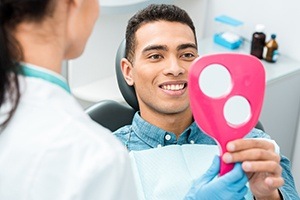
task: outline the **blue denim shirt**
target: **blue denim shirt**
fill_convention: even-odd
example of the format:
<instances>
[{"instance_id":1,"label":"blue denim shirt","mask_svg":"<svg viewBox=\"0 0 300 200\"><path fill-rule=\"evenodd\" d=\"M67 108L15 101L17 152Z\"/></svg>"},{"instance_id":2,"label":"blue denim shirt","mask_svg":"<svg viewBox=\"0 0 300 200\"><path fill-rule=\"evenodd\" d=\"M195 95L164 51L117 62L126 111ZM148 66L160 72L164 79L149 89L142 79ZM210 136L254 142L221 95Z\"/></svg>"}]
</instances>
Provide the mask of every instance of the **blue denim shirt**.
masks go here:
<instances>
[{"instance_id":1,"label":"blue denim shirt","mask_svg":"<svg viewBox=\"0 0 300 200\"><path fill-rule=\"evenodd\" d=\"M114 135L121 140L122 143L126 146L129 151L134 150L143 150L170 145L195 144L206 144L217 145L213 138L203 133L194 121L177 139L175 134L170 132L165 131L147 122L140 117L139 112L137 112L134 117L131 125L124 126L114 132ZM281 155L281 159L280 163L282 168L282 175L286 183L280 188L279 188L284 200L300 200L300 198L296 191L293 178L290 169L290 161L285 156ZM262 131L257 129L253 129L250 133L246 135L246 138L266 138L270 139L270 136Z\"/></svg>"}]
</instances>

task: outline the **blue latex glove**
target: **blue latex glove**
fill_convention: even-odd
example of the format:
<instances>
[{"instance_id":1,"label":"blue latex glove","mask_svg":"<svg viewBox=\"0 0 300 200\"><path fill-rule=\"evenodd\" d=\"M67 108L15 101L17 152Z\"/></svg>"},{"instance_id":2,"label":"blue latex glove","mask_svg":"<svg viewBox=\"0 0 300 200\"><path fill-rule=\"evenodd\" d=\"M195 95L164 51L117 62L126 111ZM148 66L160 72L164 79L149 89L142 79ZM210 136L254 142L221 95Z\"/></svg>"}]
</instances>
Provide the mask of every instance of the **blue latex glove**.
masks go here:
<instances>
[{"instance_id":1,"label":"blue latex glove","mask_svg":"<svg viewBox=\"0 0 300 200\"><path fill-rule=\"evenodd\" d=\"M220 177L214 178L218 175L220 166L220 159L217 155L214 159L212 164L206 173L202 175L199 179L194 182L191 188L185 198L185 200L197 200L195 199L204 200L242 200L247 193L248 189L246 185L248 179L244 171L243 171L240 163L236 163L234 167L231 171Z\"/></svg>"}]
</instances>

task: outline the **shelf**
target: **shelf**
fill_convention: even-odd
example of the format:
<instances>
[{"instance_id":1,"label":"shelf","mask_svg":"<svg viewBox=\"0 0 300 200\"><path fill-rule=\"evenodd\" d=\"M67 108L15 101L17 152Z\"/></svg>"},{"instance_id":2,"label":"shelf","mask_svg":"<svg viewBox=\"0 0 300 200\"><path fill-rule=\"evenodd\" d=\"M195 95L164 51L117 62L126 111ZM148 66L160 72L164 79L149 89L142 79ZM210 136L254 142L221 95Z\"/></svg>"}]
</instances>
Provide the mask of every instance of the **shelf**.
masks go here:
<instances>
[{"instance_id":1,"label":"shelf","mask_svg":"<svg viewBox=\"0 0 300 200\"><path fill-rule=\"evenodd\" d=\"M280 79L290 75L297 71L299 71L300 73L300 62L288 57L284 55L280 55L277 62L275 63L270 63L263 60L261 60L266 72L266 80L267 84L269 84ZM211 54L229 52L248 54L249 54L250 50L250 46L249 42L244 42L244 44L239 48L234 50L228 49L224 47L214 43L212 38L204 38L206 39L199 40L198 43L198 49L199 55Z\"/></svg>"}]
</instances>

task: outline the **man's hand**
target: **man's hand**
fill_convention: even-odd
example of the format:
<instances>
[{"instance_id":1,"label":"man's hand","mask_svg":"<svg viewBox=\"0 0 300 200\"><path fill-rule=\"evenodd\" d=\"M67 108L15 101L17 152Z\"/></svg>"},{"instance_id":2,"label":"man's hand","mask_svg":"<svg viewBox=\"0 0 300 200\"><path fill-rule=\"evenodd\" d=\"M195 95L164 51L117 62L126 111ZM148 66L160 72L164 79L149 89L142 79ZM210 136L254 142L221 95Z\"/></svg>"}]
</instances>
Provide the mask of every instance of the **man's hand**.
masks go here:
<instances>
[{"instance_id":1,"label":"man's hand","mask_svg":"<svg viewBox=\"0 0 300 200\"><path fill-rule=\"evenodd\" d=\"M227 150L228 152L224 154L222 158L225 163L231 163L242 162L242 167L248 176L250 188L253 194L257 200L262 199L273 199L271 200L281 199L279 193L278 188L284 184L284 180L281 175L282 171L280 164L280 157L275 151L275 147L273 143L267 140L259 139L237 139L239 140L232 141L227 144Z\"/></svg>"}]
</instances>

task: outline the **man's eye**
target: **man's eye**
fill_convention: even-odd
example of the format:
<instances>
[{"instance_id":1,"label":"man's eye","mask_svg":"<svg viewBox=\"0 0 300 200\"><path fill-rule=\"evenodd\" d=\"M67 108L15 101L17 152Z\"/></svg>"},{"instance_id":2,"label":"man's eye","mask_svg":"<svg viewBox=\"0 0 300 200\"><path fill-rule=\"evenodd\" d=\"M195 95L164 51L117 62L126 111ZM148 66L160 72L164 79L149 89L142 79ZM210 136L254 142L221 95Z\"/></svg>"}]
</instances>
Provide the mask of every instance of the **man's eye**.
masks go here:
<instances>
[{"instance_id":1,"label":"man's eye","mask_svg":"<svg viewBox=\"0 0 300 200\"><path fill-rule=\"evenodd\" d=\"M182 55L182 57L187 58L194 58L196 56L194 54L190 53L186 53Z\"/></svg>"},{"instance_id":2,"label":"man's eye","mask_svg":"<svg viewBox=\"0 0 300 200\"><path fill-rule=\"evenodd\" d=\"M162 57L162 56L158 54L154 54L154 55L149 56L149 59L158 60L156 59L161 59Z\"/></svg>"}]
</instances>

